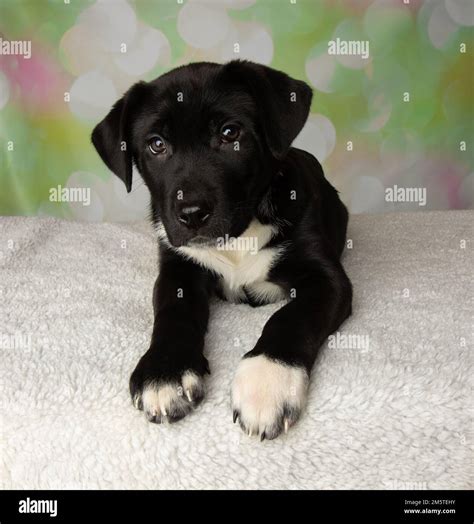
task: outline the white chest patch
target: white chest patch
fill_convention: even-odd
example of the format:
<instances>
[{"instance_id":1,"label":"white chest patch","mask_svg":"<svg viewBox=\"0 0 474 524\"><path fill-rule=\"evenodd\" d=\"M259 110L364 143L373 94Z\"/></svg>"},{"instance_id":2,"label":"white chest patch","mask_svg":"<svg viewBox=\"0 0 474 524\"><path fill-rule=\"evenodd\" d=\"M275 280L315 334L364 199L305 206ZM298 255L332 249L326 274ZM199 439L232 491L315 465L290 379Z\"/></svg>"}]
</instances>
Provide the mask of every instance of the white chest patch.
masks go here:
<instances>
[{"instance_id":1,"label":"white chest patch","mask_svg":"<svg viewBox=\"0 0 474 524\"><path fill-rule=\"evenodd\" d=\"M265 247L276 233L276 227L262 224L255 218L242 235L237 238L218 239L215 247L186 246L173 249L185 255L202 266L221 276L221 284L222 292L229 301L237 302L246 297L246 291L255 301L274 302L285 298L285 292L280 286L266 280L269 272L283 252L284 248L280 246L268 248ZM168 240L163 225L159 224L157 229L159 237L164 240Z\"/></svg>"}]
</instances>

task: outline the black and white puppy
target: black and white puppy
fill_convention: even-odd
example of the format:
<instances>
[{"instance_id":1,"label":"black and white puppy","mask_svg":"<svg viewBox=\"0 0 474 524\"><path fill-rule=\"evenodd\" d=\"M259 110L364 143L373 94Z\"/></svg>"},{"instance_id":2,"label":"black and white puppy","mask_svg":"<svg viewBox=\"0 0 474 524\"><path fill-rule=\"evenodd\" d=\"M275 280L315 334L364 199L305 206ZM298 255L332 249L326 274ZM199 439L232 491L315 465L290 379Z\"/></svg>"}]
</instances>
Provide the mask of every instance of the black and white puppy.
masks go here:
<instances>
[{"instance_id":1,"label":"black and white puppy","mask_svg":"<svg viewBox=\"0 0 474 524\"><path fill-rule=\"evenodd\" d=\"M149 350L142 356L130 379L132 402L153 422L176 421L188 414L204 397L204 376L209 370L203 351L209 313L209 299L215 294L227 300L256 306L283 299L290 300L269 319L254 349L245 355L237 369L231 392L233 415L246 433L272 440L295 423L304 406L310 372L321 344L351 314L352 288L339 259L345 244L348 214L336 191L325 178L320 164L310 153L290 147L307 119L313 93L308 85L268 67L245 61L233 61L227 64L196 63L178 68L150 82L135 84L94 129L91 140L105 163L131 190L134 165L151 192L152 217L159 237L160 269L154 290L154 327Z\"/></svg>"}]
</instances>

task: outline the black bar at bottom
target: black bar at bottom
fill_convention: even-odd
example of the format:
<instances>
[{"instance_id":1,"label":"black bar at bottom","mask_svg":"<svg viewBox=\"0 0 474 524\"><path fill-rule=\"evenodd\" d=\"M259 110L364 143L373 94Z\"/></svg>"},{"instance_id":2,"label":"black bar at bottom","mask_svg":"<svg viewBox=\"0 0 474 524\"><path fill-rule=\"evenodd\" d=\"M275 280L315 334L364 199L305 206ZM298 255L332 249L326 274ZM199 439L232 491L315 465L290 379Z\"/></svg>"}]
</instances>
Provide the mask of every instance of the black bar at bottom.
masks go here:
<instances>
[{"instance_id":1,"label":"black bar at bottom","mask_svg":"<svg viewBox=\"0 0 474 524\"><path fill-rule=\"evenodd\" d=\"M280 521L325 520L414 522L472 522L472 492L467 491L222 491L6 491L0 492L0 523L36 520L46 521L131 520L135 521L152 520L156 521L165 520L275 520Z\"/></svg>"}]
</instances>

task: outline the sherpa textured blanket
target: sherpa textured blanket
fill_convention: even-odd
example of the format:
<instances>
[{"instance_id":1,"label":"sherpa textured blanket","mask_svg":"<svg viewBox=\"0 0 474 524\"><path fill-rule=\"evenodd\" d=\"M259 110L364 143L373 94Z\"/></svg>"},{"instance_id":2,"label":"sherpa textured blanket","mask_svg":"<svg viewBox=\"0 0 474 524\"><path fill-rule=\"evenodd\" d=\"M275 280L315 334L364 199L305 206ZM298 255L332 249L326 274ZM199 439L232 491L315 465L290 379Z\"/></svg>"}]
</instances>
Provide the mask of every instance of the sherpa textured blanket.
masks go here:
<instances>
[{"instance_id":1,"label":"sherpa textured blanket","mask_svg":"<svg viewBox=\"0 0 474 524\"><path fill-rule=\"evenodd\" d=\"M0 329L1 369L0 487L17 489L110 488L124 489L211 488L431 489L472 488L472 354L471 341L472 286L472 212L426 212L352 217L343 261L354 286L353 315L322 349L313 371L308 402L302 419L289 433L269 442L247 437L232 421L229 394L233 374L242 355L253 347L266 320L282 303L258 308L214 302L205 351L211 367L205 400L190 416L173 425L153 425L132 407L128 391L128 377L148 344L152 327L151 294L157 271L156 237L148 224L75 223L48 218L0 218Z\"/></svg>"}]
</instances>

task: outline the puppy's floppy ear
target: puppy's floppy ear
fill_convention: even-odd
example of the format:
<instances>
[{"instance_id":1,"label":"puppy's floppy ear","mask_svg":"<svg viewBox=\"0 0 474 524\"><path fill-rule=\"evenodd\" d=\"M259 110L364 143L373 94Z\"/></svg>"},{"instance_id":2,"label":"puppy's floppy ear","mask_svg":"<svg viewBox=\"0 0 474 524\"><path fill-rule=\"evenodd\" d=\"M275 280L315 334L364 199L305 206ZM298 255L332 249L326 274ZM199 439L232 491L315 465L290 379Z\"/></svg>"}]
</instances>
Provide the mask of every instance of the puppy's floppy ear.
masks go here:
<instances>
[{"instance_id":1,"label":"puppy's floppy ear","mask_svg":"<svg viewBox=\"0 0 474 524\"><path fill-rule=\"evenodd\" d=\"M266 66L246 61L235 60L223 66L223 75L229 75L236 82L245 84L256 102L262 128L264 132L269 149L275 158L279 159L285 156L292 142L300 132L305 123L309 113L312 97L312 90L305 82L291 78L286 74Z\"/></svg>"},{"instance_id":2,"label":"puppy's floppy ear","mask_svg":"<svg viewBox=\"0 0 474 524\"><path fill-rule=\"evenodd\" d=\"M130 136L129 137L131 121L132 109L135 104L140 93L143 93L146 83L140 82L130 88L120 100L116 103L108 114L94 129L92 133L92 142L100 156L109 169L117 175L125 184L128 193L131 191L132 183L132 156Z\"/></svg>"}]
</instances>

